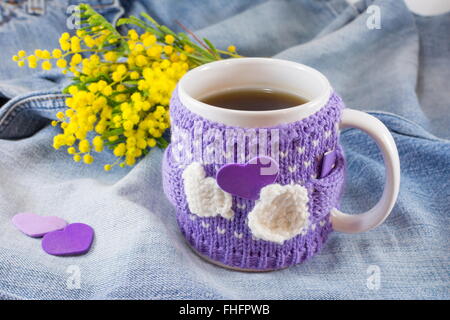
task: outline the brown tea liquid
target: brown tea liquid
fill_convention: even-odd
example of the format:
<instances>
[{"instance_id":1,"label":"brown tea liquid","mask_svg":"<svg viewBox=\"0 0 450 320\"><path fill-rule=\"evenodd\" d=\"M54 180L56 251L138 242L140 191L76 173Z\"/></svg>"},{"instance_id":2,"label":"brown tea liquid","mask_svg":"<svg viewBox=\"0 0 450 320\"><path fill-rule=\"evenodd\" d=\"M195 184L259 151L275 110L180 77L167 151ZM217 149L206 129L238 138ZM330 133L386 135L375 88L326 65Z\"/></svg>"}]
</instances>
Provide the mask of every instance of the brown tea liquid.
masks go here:
<instances>
[{"instance_id":1,"label":"brown tea liquid","mask_svg":"<svg viewBox=\"0 0 450 320\"><path fill-rule=\"evenodd\" d=\"M263 111L284 109L304 104L309 101L298 95L283 91L271 89L247 88L240 89L226 90L214 93L199 100L210 105L228 109L248 111Z\"/></svg>"}]
</instances>

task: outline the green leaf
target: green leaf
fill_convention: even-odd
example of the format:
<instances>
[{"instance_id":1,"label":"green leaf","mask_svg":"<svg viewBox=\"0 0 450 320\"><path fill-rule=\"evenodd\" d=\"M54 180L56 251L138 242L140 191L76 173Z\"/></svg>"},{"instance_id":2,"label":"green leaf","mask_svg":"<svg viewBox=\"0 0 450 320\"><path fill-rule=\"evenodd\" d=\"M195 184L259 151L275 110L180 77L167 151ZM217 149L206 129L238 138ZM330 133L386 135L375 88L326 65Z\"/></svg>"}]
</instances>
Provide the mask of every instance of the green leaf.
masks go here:
<instances>
[{"instance_id":1,"label":"green leaf","mask_svg":"<svg viewBox=\"0 0 450 320\"><path fill-rule=\"evenodd\" d=\"M104 143L104 145L109 146L114 146L118 144L126 141L126 139L124 138L120 138L114 141L108 141Z\"/></svg>"},{"instance_id":2,"label":"green leaf","mask_svg":"<svg viewBox=\"0 0 450 320\"><path fill-rule=\"evenodd\" d=\"M119 19L117 23L116 22L116 26L120 26L126 24L130 24L138 26L143 29L147 28L146 27L144 23L138 19L133 19L133 16L128 17L130 18L123 18Z\"/></svg>"},{"instance_id":3,"label":"green leaf","mask_svg":"<svg viewBox=\"0 0 450 320\"><path fill-rule=\"evenodd\" d=\"M123 134L124 133L124 129L122 128L117 128L119 129L114 129L103 134L102 136L106 138L111 137L109 136L114 136Z\"/></svg>"},{"instance_id":4,"label":"green leaf","mask_svg":"<svg viewBox=\"0 0 450 320\"><path fill-rule=\"evenodd\" d=\"M160 24L154 19L149 15L147 13L143 12L142 14L141 12L141 16L142 16L148 20L154 25L157 27L160 27Z\"/></svg>"},{"instance_id":5,"label":"green leaf","mask_svg":"<svg viewBox=\"0 0 450 320\"><path fill-rule=\"evenodd\" d=\"M68 92L69 88L74 84L69 84L69 85L64 88L63 87L62 93L65 94L69 94L69 90Z\"/></svg>"},{"instance_id":6,"label":"green leaf","mask_svg":"<svg viewBox=\"0 0 450 320\"><path fill-rule=\"evenodd\" d=\"M178 37L176 33L175 33L167 27L165 26L160 26L159 29L164 32L164 33L169 34L175 37L176 38Z\"/></svg>"},{"instance_id":7,"label":"green leaf","mask_svg":"<svg viewBox=\"0 0 450 320\"><path fill-rule=\"evenodd\" d=\"M137 26L146 31L156 35L157 37L161 37L163 35L160 31L153 28L149 25L147 24L143 21L133 16L128 17L130 18L122 18L117 21L116 26L120 26L126 24L134 25Z\"/></svg>"},{"instance_id":8,"label":"green leaf","mask_svg":"<svg viewBox=\"0 0 450 320\"><path fill-rule=\"evenodd\" d=\"M188 45L193 48L199 53L213 60L215 60L214 56L207 50L201 46L197 45L195 42L191 41L189 37L186 35L182 42Z\"/></svg>"},{"instance_id":9,"label":"green leaf","mask_svg":"<svg viewBox=\"0 0 450 320\"><path fill-rule=\"evenodd\" d=\"M165 149L169 144L169 142L165 139L162 137L155 139L157 140L157 144L159 148Z\"/></svg>"},{"instance_id":10,"label":"green leaf","mask_svg":"<svg viewBox=\"0 0 450 320\"><path fill-rule=\"evenodd\" d=\"M131 85L136 85L138 84L138 80L129 80L121 82L124 84Z\"/></svg>"},{"instance_id":11,"label":"green leaf","mask_svg":"<svg viewBox=\"0 0 450 320\"><path fill-rule=\"evenodd\" d=\"M188 57L201 62L206 63L214 61L215 60L212 56L211 58L207 57L200 56L185 52L185 53Z\"/></svg>"},{"instance_id":12,"label":"green leaf","mask_svg":"<svg viewBox=\"0 0 450 320\"><path fill-rule=\"evenodd\" d=\"M208 46L212 51L213 52L215 56L220 57L219 53L218 53L216 48L207 38L203 38L203 40Z\"/></svg>"}]
</instances>

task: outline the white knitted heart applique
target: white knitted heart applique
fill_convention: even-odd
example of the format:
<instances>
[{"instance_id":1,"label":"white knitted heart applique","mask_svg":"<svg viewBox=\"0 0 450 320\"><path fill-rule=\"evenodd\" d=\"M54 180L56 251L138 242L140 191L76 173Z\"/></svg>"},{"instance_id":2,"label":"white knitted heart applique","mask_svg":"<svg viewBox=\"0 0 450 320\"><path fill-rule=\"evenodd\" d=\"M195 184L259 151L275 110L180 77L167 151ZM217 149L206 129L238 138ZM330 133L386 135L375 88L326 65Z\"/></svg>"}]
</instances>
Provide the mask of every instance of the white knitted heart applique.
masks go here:
<instances>
[{"instance_id":1,"label":"white knitted heart applique","mask_svg":"<svg viewBox=\"0 0 450 320\"><path fill-rule=\"evenodd\" d=\"M217 184L215 179L211 177L207 177L203 167L199 162L194 162L185 168L182 175L184 184L184 188L190 212L201 217L211 217L219 215L227 219L231 219L233 217L234 213L232 209L232 196L228 193L222 190Z\"/></svg>"},{"instance_id":2,"label":"white knitted heart applique","mask_svg":"<svg viewBox=\"0 0 450 320\"><path fill-rule=\"evenodd\" d=\"M261 189L260 198L256 203L254 208L248 215L248 225L252 233L255 238L273 242L281 244L285 241L290 239L300 234L303 230L307 228L307 221L309 216L308 205L308 193L306 188L300 185L286 185L272 184Z\"/></svg>"}]
</instances>

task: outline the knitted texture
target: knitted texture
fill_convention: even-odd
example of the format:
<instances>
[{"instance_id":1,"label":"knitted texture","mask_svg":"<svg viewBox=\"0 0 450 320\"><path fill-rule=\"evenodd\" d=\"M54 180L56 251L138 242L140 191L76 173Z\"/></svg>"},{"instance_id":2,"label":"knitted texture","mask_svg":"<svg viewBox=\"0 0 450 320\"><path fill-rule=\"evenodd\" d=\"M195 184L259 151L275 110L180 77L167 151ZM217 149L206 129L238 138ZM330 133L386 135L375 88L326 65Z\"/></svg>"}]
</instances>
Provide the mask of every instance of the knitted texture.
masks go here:
<instances>
[{"instance_id":1,"label":"knitted texture","mask_svg":"<svg viewBox=\"0 0 450 320\"><path fill-rule=\"evenodd\" d=\"M201 254L213 260L231 267L252 270L271 270L284 268L304 261L320 250L332 229L330 218L330 210L337 207L344 177L344 162L342 150L338 142L339 132L338 126L342 109L344 105L340 97L333 93L325 106L314 114L300 121L268 128L246 129L228 126L207 120L187 109L180 101L176 89L172 96L170 108L172 131L172 140L164 155L163 166L163 187L168 198L176 208L179 227L190 245ZM201 162L206 176L215 179L216 173L224 163L204 161L222 155L232 162L239 162L241 156L249 157L255 149L261 150L266 147L268 154L276 148L280 150L277 161L279 165L279 174L275 183L282 186L291 184L303 186L307 190L308 198L307 206L308 210L306 227L297 235L281 243L259 239L252 233L248 224L248 215L259 201L232 196L232 210L234 214L231 219L220 215L200 216L190 212L183 181L183 172L193 162ZM321 155L330 150L337 150L337 159L334 169L324 178L316 178L320 168ZM226 154L226 133L237 131L247 137L240 152ZM265 138L264 147L258 138L262 136ZM203 159L195 159L200 153Z\"/></svg>"}]
</instances>

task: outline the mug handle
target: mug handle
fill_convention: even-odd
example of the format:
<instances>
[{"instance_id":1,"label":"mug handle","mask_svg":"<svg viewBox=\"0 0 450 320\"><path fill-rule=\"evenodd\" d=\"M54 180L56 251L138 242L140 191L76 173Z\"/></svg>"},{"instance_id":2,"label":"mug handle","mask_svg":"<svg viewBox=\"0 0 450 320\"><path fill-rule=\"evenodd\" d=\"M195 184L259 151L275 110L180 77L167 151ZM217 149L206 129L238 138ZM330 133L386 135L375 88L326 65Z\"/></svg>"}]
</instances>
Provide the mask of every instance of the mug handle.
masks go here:
<instances>
[{"instance_id":1,"label":"mug handle","mask_svg":"<svg viewBox=\"0 0 450 320\"><path fill-rule=\"evenodd\" d=\"M374 139L382 153L385 166L385 181L384 190L380 200L376 204L372 209L360 214L352 215L341 212L334 208L331 213L331 221L334 230L349 233L358 233L367 231L383 223L390 213L396 201L398 195L400 182L400 165L398 153L394 140L391 134L384 124L376 118L366 113L351 109L343 109L340 128L357 128L367 133Z\"/></svg>"}]
</instances>

